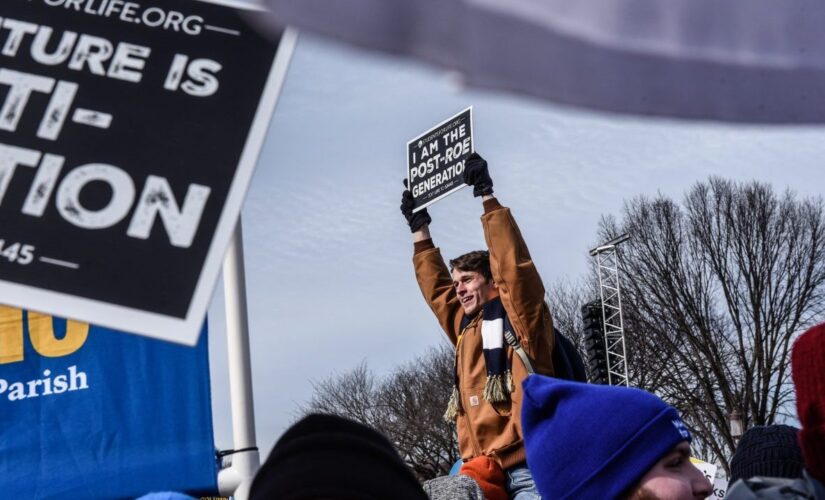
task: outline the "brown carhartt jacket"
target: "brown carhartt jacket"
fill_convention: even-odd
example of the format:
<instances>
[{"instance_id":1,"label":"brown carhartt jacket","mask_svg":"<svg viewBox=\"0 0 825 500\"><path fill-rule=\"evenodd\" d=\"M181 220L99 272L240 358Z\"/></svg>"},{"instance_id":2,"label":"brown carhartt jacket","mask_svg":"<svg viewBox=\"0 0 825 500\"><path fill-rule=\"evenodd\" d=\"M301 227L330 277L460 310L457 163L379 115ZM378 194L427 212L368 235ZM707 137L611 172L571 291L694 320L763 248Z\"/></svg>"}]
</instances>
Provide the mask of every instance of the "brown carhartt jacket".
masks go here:
<instances>
[{"instance_id":1,"label":"brown carhartt jacket","mask_svg":"<svg viewBox=\"0 0 825 500\"><path fill-rule=\"evenodd\" d=\"M482 349L481 312L472 319L463 332L459 331L464 313L455 291L451 277L439 251L429 239L415 244L414 264L417 280L424 296L450 340L456 347L456 365L461 406L456 422L461 457L465 460L481 455L489 456L505 469L524 462L525 457L520 418L522 395L521 383L527 375L524 365L510 347L506 347L508 360L512 368L514 389L510 402L493 405L482 397L487 375ZM498 285L500 297L517 339L529 356L537 373L553 375L552 354L554 340L551 314L544 300L545 290L518 228L508 208L502 207L495 198L484 202L485 212L481 219L489 252L492 275Z\"/></svg>"}]
</instances>

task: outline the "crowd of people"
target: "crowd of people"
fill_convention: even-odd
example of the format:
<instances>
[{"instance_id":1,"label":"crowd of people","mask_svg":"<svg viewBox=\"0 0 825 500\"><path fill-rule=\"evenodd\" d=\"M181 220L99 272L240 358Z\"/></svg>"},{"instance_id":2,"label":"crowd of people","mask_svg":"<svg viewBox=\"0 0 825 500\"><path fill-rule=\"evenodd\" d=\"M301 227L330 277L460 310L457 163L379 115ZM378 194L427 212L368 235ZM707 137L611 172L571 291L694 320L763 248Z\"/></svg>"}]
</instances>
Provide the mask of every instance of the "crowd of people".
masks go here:
<instances>
[{"instance_id":1,"label":"crowd of people","mask_svg":"<svg viewBox=\"0 0 825 500\"><path fill-rule=\"evenodd\" d=\"M454 390L444 417L455 422L462 463L458 475L440 477L420 485L385 437L366 427L332 415L310 415L293 427L279 441L252 484L251 498L418 499L486 499L490 500L577 499L691 500L708 498L714 492L711 483L691 462L691 434L676 410L656 396L640 389L583 383L552 354L561 348L545 298L544 286L511 212L496 199L487 162L475 152L465 161L464 180L483 203L482 225L488 250L470 252L445 263L429 232L432 219L425 208L416 210L411 191L403 191L401 209L410 227L414 246L413 265L420 290L455 349ZM744 435L731 462L732 481L725 497L734 500L757 498L825 498L825 323L803 334L793 346L792 367L801 431L787 426L755 427Z\"/></svg>"},{"instance_id":2,"label":"crowd of people","mask_svg":"<svg viewBox=\"0 0 825 500\"><path fill-rule=\"evenodd\" d=\"M710 481L690 462L690 433L675 410L654 395L639 389L589 384L535 374L524 378L521 415L526 461L540 499L599 499L664 500L705 499L713 493ZM464 462L458 475L437 478L420 485L386 437L366 426L332 415L311 415L296 423L277 443L252 484L250 499L325 499L506 500L512 498L504 470L494 456L480 454ZM805 332L793 346L792 367L801 430L785 425L752 427L743 436L730 463L731 475L726 499L825 499L825 323Z\"/></svg>"},{"instance_id":3,"label":"crowd of people","mask_svg":"<svg viewBox=\"0 0 825 500\"><path fill-rule=\"evenodd\" d=\"M574 499L689 500L709 498L714 492L710 481L691 463L691 433L676 410L651 393L635 388L583 383L580 369L569 363L546 302L543 284L512 214L493 195L493 184L486 161L475 153L466 160L463 178L483 204L482 226L488 250L471 252L445 263L428 230L432 220L426 209L416 210L411 192L403 191L401 209L409 225L414 243L413 266L424 298L455 349L454 386L445 417L456 425L461 463L458 474L437 478L420 485L390 442L378 432L363 425L332 415L309 415L283 434L251 484L250 499L396 499L493 500ZM731 479L725 498L732 499L825 499L825 322L800 335L792 350L792 374L801 429L785 426L753 427L743 436L730 463Z\"/></svg>"}]
</instances>

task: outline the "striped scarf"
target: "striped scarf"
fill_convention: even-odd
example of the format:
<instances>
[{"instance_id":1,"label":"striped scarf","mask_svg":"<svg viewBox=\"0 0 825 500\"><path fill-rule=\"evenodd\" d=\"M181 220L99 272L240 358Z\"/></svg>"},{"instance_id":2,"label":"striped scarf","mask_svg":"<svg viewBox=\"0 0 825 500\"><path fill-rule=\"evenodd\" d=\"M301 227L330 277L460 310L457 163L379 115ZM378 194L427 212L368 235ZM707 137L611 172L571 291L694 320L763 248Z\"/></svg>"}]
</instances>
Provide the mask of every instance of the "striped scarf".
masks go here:
<instances>
[{"instance_id":1,"label":"striped scarf","mask_svg":"<svg viewBox=\"0 0 825 500\"><path fill-rule=\"evenodd\" d=\"M511 369L508 363L505 347L504 332L513 330L501 301L498 297L482 305L482 323L481 327L483 354L487 373L487 377L483 394L483 398L490 403L500 403L508 401L510 397L510 393L514 390ZM473 318L464 316L460 326L462 333L456 346L456 355L454 367L454 382L453 391L443 419L453 421L459 412L463 412L458 383L457 356L459 346L463 338L463 331Z\"/></svg>"}]
</instances>

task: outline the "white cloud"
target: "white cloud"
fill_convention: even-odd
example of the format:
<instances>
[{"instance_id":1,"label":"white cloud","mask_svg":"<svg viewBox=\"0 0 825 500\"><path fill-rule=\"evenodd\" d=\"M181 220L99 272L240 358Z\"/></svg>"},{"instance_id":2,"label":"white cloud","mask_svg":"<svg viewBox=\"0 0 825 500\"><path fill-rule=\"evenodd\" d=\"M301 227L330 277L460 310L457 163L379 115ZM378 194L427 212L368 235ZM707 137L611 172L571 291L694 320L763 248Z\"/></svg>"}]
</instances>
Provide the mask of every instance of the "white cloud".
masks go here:
<instances>
[{"instance_id":1,"label":"white cloud","mask_svg":"<svg viewBox=\"0 0 825 500\"><path fill-rule=\"evenodd\" d=\"M310 382L351 368L363 360L382 372L407 361L443 337L417 289L411 266L412 243L399 209L406 140L472 103L477 150L489 160L499 199L512 208L545 281L583 274L600 214L616 212L626 197L659 192L678 197L688 186L713 174L745 180L758 179L783 190L786 185L807 196L823 192L821 168L825 147L820 128L763 128L631 118L585 112L497 94L458 91L443 74L422 66L382 56L372 56L302 35L244 210L245 245L258 442L264 456L291 419L296 405L310 397ZM466 189L432 206L434 238L447 258L483 246L480 203ZM217 445L231 447L221 290L211 306L213 392Z\"/></svg>"}]
</instances>

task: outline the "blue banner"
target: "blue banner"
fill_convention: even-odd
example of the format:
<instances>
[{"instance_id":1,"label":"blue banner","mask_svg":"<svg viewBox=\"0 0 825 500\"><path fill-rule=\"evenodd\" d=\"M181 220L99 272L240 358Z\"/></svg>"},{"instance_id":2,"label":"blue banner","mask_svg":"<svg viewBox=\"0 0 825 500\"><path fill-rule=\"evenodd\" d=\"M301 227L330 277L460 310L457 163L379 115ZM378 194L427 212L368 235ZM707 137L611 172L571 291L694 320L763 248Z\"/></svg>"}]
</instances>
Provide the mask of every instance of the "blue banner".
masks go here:
<instances>
[{"instance_id":1,"label":"blue banner","mask_svg":"<svg viewBox=\"0 0 825 500\"><path fill-rule=\"evenodd\" d=\"M134 498L151 491L184 491L194 494L215 494L217 473L212 426L206 324L196 347L187 347L122 333L100 327L0 306L0 496L7 498Z\"/></svg>"}]
</instances>

